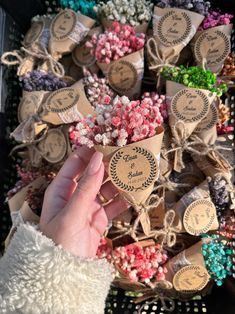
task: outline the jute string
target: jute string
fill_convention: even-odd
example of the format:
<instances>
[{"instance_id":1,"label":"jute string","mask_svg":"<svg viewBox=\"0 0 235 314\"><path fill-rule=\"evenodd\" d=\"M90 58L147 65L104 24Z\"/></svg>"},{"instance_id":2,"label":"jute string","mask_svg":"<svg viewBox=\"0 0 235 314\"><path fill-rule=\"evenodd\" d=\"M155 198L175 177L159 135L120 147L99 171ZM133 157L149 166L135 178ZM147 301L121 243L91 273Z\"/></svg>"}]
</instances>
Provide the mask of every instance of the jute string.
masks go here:
<instances>
[{"instance_id":1,"label":"jute string","mask_svg":"<svg viewBox=\"0 0 235 314\"><path fill-rule=\"evenodd\" d=\"M24 66L28 56L29 56L49 62L50 69L54 75L59 76L57 77L62 77L65 75L65 71L63 65L52 57L49 53L45 47L41 47L38 51L32 49L26 49L25 47L21 47L20 50L15 50L11 52L6 52L2 55L1 60L2 63L8 66L15 65L19 65L17 72L17 75L21 76L22 71L23 67ZM9 60L9 57L16 59L14 60Z\"/></svg>"}]
</instances>

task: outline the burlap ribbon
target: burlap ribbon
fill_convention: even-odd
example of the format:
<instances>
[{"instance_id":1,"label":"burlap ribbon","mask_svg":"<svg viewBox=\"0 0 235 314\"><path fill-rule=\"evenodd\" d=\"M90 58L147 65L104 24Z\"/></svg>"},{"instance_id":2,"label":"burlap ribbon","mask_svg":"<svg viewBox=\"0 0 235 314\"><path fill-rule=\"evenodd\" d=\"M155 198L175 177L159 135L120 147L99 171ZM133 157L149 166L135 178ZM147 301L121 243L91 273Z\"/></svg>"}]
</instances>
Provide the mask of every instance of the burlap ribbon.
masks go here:
<instances>
[{"instance_id":1,"label":"burlap ribbon","mask_svg":"<svg viewBox=\"0 0 235 314\"><path fill-rule=\"evenodd\" d=\"M25 62L28 57L32 57L40 59L44 61L48 61L51 72L55 75L59 77L63 77L65 75L65 71L63 65L52 57L49 53L45 47L40 47L37 51L32 49L26 49L25 47L21 47L20 50L15 50L11 52L6 52L2 55L1 60L2 63L8 66L14 65L18 65L17 75L20 76L26 73L24 73L23 68L25 64ZM9 57L16 59L14 60L9 60Z\"/></svg>"}]
</instances>

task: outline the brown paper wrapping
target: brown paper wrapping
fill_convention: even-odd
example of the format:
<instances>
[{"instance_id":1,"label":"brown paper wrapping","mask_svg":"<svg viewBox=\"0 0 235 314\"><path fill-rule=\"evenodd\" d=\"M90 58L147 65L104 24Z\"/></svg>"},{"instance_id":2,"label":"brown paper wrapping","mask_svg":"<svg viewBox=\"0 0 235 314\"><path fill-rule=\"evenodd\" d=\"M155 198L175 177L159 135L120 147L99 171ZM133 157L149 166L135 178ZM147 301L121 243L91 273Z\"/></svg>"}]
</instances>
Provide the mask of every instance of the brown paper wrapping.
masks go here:
<instances>
[{"instance_id":1,"label":"brown paper wrapping","mask_svg":"<svg viewBox=\"0 0 235 314\"><path fill-rule=\"evenodd\" d=\"M221 173L226 176L230 178L232 177L231 170L233 169L229 163L223 156L223 155L216 150L211 150L207 155L203 156L192 154L192 156L194 161L201 170L207 176L213 177L215 175L219 173Z\"/></svg>"},{"instance_id":2,"label":"brown paper wrapping","mask_svg":"<svg viewBox=\"0 0 235 314\"><path fill-rule=\"evenodd\" d=\"M205 144L211 145L215 144L215 143L217 139L217 123L219 118L218 115L217 107L216 106L217 100L210 105L209 111L206 117L199 123L194 132L198 137L202 139Z\"/></svg>"},{"instance_id":3,"label":"brown paper wrapping","mask_svg":"<svg viewBox=\"0 0 235 314\"><path fill-rule=\"evenodd\" d=\"M220 73L224 65L224 61L229 54L231 49L230 41L233 25L229 24L230 25L224 25L211 28L207 30L197 32L192 41L191 44L193 50L194 56L198 65L210 70L215 73Z\"/></svg>"},{"instance_id":4,"label":"brown paper wrapping","mask_svg":"<svg viewBox=\"0 0 235 314\"><path fill-rule=\"evenodd\" d=\"M23 91L23 93L22 98L18 107L18 119L20 123L26 120L31 116L35 114L39 108L44 98L48 93L49 92L43 91L32 91L34 92Z\"/></svg>"},{"instance_id":5,"label":"brown paper wrapping","mask_svg":"<svg viewBox=\"0 0 235 314\"><path fill-rule=\"evenodd\" d=\"M47 17L40 17L40 21L34 21L31 26L31 27L26 34L23 41L23 46L28 50L33 51L34 54L41 53L43 49L48 47L44 45L45 40L44 37L48 37L48 34L51 22L51 19ZM20 67L20 69L18 73L19 76L22 76L33 70L36 62L36 58L34 56L28 55L26 53L26 57Z\"/></svg>"},{"instance_id":6,"label":"brown paper wrapping","mask_svg":"<svg viewBox=\"0 0 235 314\"><path fill-rule=\"evenodd\" d=\"M144 148L148 150L153 153L153 155L157 158L160 152L163 135L164 131L162 127L157 128L157 135L147 139L127 145L127 147L134 147L136 146ZM132 202L134 197L136 203L139 204L145 201L147 198L151 193L153 188L153 184L145 190L144 191L140 191L130 195L126 192L122 191L120 191L121 196L122 195ZM104 157L105 158L103 158L106 170L107 171L109 164L109 162L116 151L117 152L120 148L121 147L113 146L104 146L98 145L94 147L98 151L103 153Z\"/></svg>"},{"instance_id":7,"label":"brown paper wrapping","mask_svg":"<svg viewBox=\"0 0 235 314\"><path fill-rule=\"evenodd\" d=\"M142 79L144 71L144 48L138 51L123 57L116 61L113 61L109 64L101 63L97 62L97 64L107 78L110 85L113 89L121 95L124 95L131 98L131 97L138 98L140 94L141 90Z\"/></svg>"},{"instance_id":8,"label":"brown paper wrapping","mask_svg":"<svg viewBox=\"0 0 235 314\"><path fill-rule=\"evenodd\" d=\"M82 79L68 88L64 88L57 91L51 93L50 95L41 106L42 112L40 115L43 121L51 123L55 125L66 124L71 123L78 120L83 116L90 114L94 114L94 110L92 106L88 100L85 93L83 82ZM71 108L69 104L68 109L64 108L60 110L57 106L56 113L53 108L49 109L54 105L50 102L49 97L51 97L59 92L59 93L64 90L70 89L70 88L74 89L79 95L77 102Z\"/></svg>"},{"instance_id":9,"label":"brown paper wrapping","mask_svg":"<svg viewBox=\"0 0 235 314\"><path fill-rule=\"evenodd\" d=\"M183 219L185 211L190 204L197 200L204 199L202 200L207 200L211 201L209 189L208 185L207 180L205 180L198 186L194 188L183 196L179 201L175 204L174 209L177 215L176 216L174 223L176 229L178 229L178 232L186 232L183 222ZM219 226L217 217L215 214L213 221L212 226L211 224L210 230L217 230Z\"/></svg>"},{"instance_id":10,"label":"brown paper wrapping","mask_svg":"<svg viewBox=\"0 0 235 314\"><path fill-rule=\"evenodd\" d=\"M177 271L184 267L188 265L199 265L204 267L206 269L204 259L202 253L202 245L203 243L204 242L200 241L195 244L184 251L178 254L165 264L165 268L166 267L168 271L166 274L166 280L170 281L171 283L173 282L173 278Z\"/></svg>"},{"instance_id":11,"label":"brown paper wrapping","mask_svg":"<svg viewBox=\"0 0 235 314\"><path fill-rule=\"evenodd\" d=\"M145 22L136 26L134 26L134 29L136 33L142 33L146 34L147 33L148 25L150 23ZM110 28L115 21L109 20L106 18L102 18L101 21L102 24L105 29Z\"/></svg>"},{"instance_id":12,"label":"brown paper wrapping","mask_svg":"<svg viewBox=\"0 0 235 314\"><path fill-rule=\"evenodd\" d=\"M187 140L196 128L201 121L206 117L209 111L210 106L214 99L216 95L209 91L202 89L197 89L185 87L184 85L171 81L166 81L166 88L167 100L169 104L169 125L170 125L173 137L183 143ZM187 90L190 93L197 94L201 102L205 103L204 105L200 104L194 101L194 110L190 112L191 105L190 103L191 99L187 100L188 102L184 108L185 103L182 103L177 109L179 113L173 113L173 101L175 94L179 95L181 91L184 95ZM179 163L179 154L183 152L181 152L178 150L174 152L174 170L179 172L182 170L182 166ZM187 120L184 119L188 113ZM192 116L190 117L191 112L192 112ZM187 110L185 111L186 106Z\"/></svg>"},{"instance_id":13,"label":"brown paper wrapping","mask_svg":"<svg viewBox=\"0 0 235 314\"><path fill-rule=\"evenodd\" d=\"M205 17L196 13L191 11L174 8L160 8L156 6L154 7L153 28L153 34L158 46L159 54L160 58L159 63L168 63L177 62L177 57L180 53L183 48L188 44L195 34L197 29ZM181 20L172 19L176 14ZM173 36L169 36L170 33Z\"/></svg>"},{"instance_id":14,"label":"brown paper wrapping","mask_svg":"<svg viewBox=\"0 0 235 314\"><path fill-rule=\"evenodd\" d=\"M54 59L58 60L59 59L60 59L62 55L70 53L76 46L84 37L86 34L86 32L79 31L78 30L76 35L78 39L74 40L73 40L71 36L74 33L75 29L75 24L72 29L72 33L67 32L69 33L65 34L65 32L61 37L61 39L58 39L55 35L54 30L56 18L58 22L58 18L60 14L61 17L63 14L65 17L68 12L69 16L75 16L76 14L76 19L78 23L82 24L86 29L90 30L95 23L95 20L92 19L87 16L83 15L80 12L76 13L69 9L65 9L67 10L60 11L60 13L56 16L52 22L50 30L51 32L51 38L49 44L49 50ZM69 22L67 23L71 23L73 22ZM64 28L64 24L63 22L63 26ZM63 18L62 21L64 20Z\"/></svg>"}]
</instances>

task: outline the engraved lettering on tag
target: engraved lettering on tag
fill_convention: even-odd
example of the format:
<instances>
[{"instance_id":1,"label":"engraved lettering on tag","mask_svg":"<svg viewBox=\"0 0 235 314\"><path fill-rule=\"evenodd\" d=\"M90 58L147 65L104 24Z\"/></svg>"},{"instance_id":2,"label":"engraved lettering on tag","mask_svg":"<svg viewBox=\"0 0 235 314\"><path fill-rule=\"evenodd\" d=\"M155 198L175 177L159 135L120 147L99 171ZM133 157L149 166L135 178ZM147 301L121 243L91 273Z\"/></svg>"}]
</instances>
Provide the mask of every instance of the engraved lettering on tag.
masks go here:
<instances>
[{"instance_id":1,"label":"engraved lettering on tag","mask_svg":"<svg viewBox=\"0 0 235 314\"><path fill-rule=\"evenodd\" d=\"M77 19L76 13L73 11L68 9L60 12L54 19L51 26L51 30L52 36L56 38L58 40L65 40L73 31L76 25Z\"/></svg>"},{"instance_id":2,"label":"engraved lettering on tag","mask_svg":"<svg viewBox=\"0 0 235 314\"><path fill-rule=\"evenodd\" d=\"M184 89L180 91L173 97L171 104L171 109L173 114L176 118L185 122L188 123L199 121L203 119L207 114L209 110L209 102L208 98L203 92L199 90L194 90Z\"/></svg>"},{"instance_id":3,"label":"engraved lettering on tag","mask_svg":"<svg viewBox=\"0 0 235 314\"><path fill-rule=\"evenodd\" d=\"M109 167L109 173L112 181L119 189L130 192L136 192L139 190L144 190L151 186L156 178L158 171L157 162L153 154L149 151L143 148L139 147L126 147L118 150L113 156L110 162Z\"/></svg>"},{"instance_id":4,"label":"engraved lettering on tag","mask_svg":"<svg viewBox=\"0 0 235 314\"><path fill-rule=\"evenodd\" d=\"M185 41L186 41L190 33L192 27L192 23L189 15L185 12L179 12L172 10L167 13L161 17L157 25L156 30L156 34L158 37L161 43L166 46L174 46L180 44Z\"/></svg>"},{"instance_id":5,"label":"engraved lettering on tag","mask_svg":"<svg viewBox=\"0 0 235 314\"><path fill-rule=\"evenodd\" d=\"M109 69L108 75L108 79L110 84L113 88L114 89L119 92L125 92L131 90L135 86L137 82L138 76L137 70L135 68L130 62L126 61L117 61L112 64Z\"/></svg>"},{"instance_id":6,"label":"engraved lettering on tag","mask_svg":"<svg viewBox=\"0 0 235 314\"><path fill-rule=\"evenodd\" d=\"M45 107L50 111L53 112L63 112L71 108L77 104L79 100L79 95L77 91L75 89L71 88L65 88L54 92L47 99Z\"/></svg>"},{"instance_id":7,"label":"engraved lettering on tag","mask_svg":"<svg viewBox=\"0 0 235 314\"><path fill-rule=\"evenodd\" d=\"M198 62L202 62L204 58L208 67L211 66L215 66L219 63L223 62L226 58L230 52L231 48L230 38L224 33L223 32L219 30L215 30L211 29L212 30L205 31L200 35L196 41L194 48L194 53Z\"/></svg>"}]
</instances>

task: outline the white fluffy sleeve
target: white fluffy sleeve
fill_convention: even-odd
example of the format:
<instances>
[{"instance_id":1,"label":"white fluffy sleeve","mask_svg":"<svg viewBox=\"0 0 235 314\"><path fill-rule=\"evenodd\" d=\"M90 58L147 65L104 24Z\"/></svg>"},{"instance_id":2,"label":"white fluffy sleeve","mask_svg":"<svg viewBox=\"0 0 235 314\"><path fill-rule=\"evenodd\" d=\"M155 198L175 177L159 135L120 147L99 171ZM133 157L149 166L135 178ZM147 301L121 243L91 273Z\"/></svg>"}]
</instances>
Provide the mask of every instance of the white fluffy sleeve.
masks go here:
<instances>
[{"instance_id":1,"label":"white fluffy sleeve","mask_svg":"<svg viewBox=\"0 0 235 314\"><path fill-rule=\"evenodd\" d=\"M104 260L93 259L87 260L75 257L65 251L39 232L34 226L28 225L20 225L11 242L5 254L0 261L0 313L48 314L46 313L59 314L99 314L104 313L105 301L112 279L112 267Z\"/></svg>"}]
</instances>

